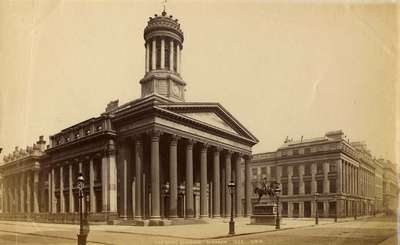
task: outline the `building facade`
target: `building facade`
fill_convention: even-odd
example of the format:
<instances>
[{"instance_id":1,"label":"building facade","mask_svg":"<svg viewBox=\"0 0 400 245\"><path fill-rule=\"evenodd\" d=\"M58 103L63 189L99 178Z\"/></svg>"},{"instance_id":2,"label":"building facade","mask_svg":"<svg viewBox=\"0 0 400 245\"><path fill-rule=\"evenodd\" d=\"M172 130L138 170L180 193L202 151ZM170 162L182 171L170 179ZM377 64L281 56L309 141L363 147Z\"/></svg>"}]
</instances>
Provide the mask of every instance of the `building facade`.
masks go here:
<instances>
[{"instance_id":1,"label":"building facade","mask_svg":"<svg viewBox=\"0 0 400 245\"><path fill-rule=\"evenodd\" d=\"M380 159L380 161L383 166L384 171L383 172L383 204L384 211L388 214L393 214L397 212L398 206L398 192L399 192L397 176L396 165L391 162L387 160Z\"/></svg>"},{"instance_id":2,"label":"building facade","mask_svg":"<svg viewBox=\"0 0 400 245\"><path fill-rule=\"evenodd\" d=\"M259 141L225 109L218 103L185 102L185 82L181 76L181 59L184 36L177 19L163 11L161 15L156 15L150 18L144 31L145 49L145 76L140 80L142 97L120 106L117 101L110 102L100 116L78 123L50 136L47 148L42 136L34 146L23 149L17 149L4 157L4 162L0 167L3 185L4 205L3 218L28 218L52 222L77 222L78 206L76 179L81 172L86 180L87 201L85 205L92 221L127 220L148 221L158 225L168 219L183 218L228 216L233 208L237 216L248 214L250 207L250 196L242 196L250 191L249 174L240 175L242 164L247 171L251 156L251 147ZM233 207L226 186L232 180L239 184L244 180L246 191L241 190L242 186L238 184Z\"/></svg>"},{"instance_id":3,"label":"building facade","mask_svg":"<svg viewBox=\"0 0 400 245\"><path fill-rule=\"evenodd\" d=\"M264 181L278 181L281 185L281 210L282 216L291 217L314 217L317 209L320 217L339 217L367 215L372 215L378 212L383 212L384 207L385 185L384 169L381 162L373 157L364 143L348 141L342 131L333 131L320 138L306 139L295 142L287 139L284 145L274 152L262 153L253 155L250 172L252 189L258 186Z\"/></svg>"}]
</instances>

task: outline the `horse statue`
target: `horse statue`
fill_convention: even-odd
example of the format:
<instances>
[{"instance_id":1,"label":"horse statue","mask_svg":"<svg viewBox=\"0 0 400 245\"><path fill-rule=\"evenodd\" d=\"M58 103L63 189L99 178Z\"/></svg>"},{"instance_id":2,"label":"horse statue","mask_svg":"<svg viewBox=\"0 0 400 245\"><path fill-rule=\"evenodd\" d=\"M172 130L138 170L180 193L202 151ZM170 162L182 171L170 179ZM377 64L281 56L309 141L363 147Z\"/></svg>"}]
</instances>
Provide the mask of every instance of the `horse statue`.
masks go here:
<instances>
[{"instance_id":1,"label":"horse statue","mask_svg":"<svg viewBox=\"0 0 400 245\"><path fill-rule=\"evenodd\" d=\"M268 186L265 180L261 188L257 187L254 189L254 193L258 195L258 201L259 203L263 195L267 196L267 195L272 198L275 199L276 197L275 189L277 185L280 185L275 181L271 182Z\"/></svg>"}]
</instances>

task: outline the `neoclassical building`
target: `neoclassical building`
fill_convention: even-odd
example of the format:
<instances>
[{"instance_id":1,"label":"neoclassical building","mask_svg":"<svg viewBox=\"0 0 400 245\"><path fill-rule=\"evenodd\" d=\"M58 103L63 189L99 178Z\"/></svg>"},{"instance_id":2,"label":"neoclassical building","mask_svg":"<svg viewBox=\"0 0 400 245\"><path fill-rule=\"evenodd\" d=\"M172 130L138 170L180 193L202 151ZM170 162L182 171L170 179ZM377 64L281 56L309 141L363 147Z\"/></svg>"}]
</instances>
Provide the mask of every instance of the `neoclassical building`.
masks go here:
<instances>
[{"instance_id":1,"label":"neoclassical building","mask_svg":"<svg viewBox=\"0 0 400 245\"><path fill-rule=\"evenodd\" d=\"M180 72L184 36L177 19L163 11L161 15L156 15L150 18L144 30L145 50L145 75L140 81L142 94L140 98L122 105L115 101L110 102L103 113L97 117L72 125L49 137L48 147L42 136L34 146L16 150L5 157L0 169L3 186L3 218L31 218L39 221L58 222L73 222L77 220L78 203L76 185L76 178L81 171L86 179L85 189L88 197L85 208L90 211L91 221L132 220L157 224L177 218L212 217L227 216L234 207L235 215L247 215L250 209L250 194L249 164L252 146L259 141L219 103L206 103L186 102L185 97L185 83ZM226 184L232 180L238 183L233 207L232 206ZM242 166L245 170L242 175Z\"/></svg>"},{"instance_id":2,"label":"neoclassical building","mask_svg":"<svg viewBox=\"0 0 400 245\"><path fill-rule=\"evenodd\" d=\"M398 196L394 194L398 190L395 178L386 178L387 172L383 167L385 161L375 158L367 148L366 144L361 142L350 142L341 130L326 133L323 137L294 141L287 139L283 145L273 152L260 153L253 155L250 171L252 189L264 182L276 180L281 183L282 191L281 199L282 203L281 210L283 216L292 217L311 217L315 216L316 209L321 217L342 217L358 215L369 215L384 212L384 197L392 196L392 200ZM319 194L315 203L315 193ZM391 194L386 193L391 189Z\"/></svg>"}]
</instances>

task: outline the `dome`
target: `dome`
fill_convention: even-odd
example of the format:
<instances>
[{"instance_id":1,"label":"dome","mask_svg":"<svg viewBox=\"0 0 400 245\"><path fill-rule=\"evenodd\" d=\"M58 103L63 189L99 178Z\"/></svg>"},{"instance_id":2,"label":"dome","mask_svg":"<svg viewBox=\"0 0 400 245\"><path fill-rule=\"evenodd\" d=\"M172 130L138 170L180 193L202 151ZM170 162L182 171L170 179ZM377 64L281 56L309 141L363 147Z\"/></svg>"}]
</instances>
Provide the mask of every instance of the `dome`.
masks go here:
<instances>
[{"instance_id":1,"label":"dome","mask_svg":"<svg viewBox=\"0 0 400 245\"><path fill-rule=\"evenodd\" d=\"M176 39L181 44L183 43L184 37L184 36L177 19L173 19L173 16L171 15L168 16L166 12L164 10L160 16L156 14L155 13L154 17L150 17L147 25L144 30L144 39L147 41L152 38L154 37L161 36L167 36Z\"/></svg>"}]
</instances>

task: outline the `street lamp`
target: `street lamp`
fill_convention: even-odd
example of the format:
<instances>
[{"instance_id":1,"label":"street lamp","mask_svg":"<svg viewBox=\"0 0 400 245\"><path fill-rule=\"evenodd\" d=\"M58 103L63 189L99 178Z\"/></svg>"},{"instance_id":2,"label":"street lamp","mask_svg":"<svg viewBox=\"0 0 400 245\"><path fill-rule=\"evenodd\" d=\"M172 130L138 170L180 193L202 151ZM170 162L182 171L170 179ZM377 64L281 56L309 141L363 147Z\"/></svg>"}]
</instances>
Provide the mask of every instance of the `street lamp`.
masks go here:
<instances>
[{"instance_id":1,"label":"street lamp","mask_svg":"<svg viewBox=\"0 0 400 245\"><path fill-rule=\"evenodd\" d=\"M233 208L234 210L233 203L233 197L235 190L236 185L235 184L233 181L232 179L228 185L229 190L231 197L231 217L229 223L229 234L231 235L235 234L235 223L233 217Z\"/></svg>"},{"instance_id":2,"label":"street lamp","mask_svg":"<svg viewBox=\"0 0 400 245\"><path fill-rule=\"evenodd\" d=\"M280 183L276 182L273 182L273 188L276 198L276 209L277 215L276 213L275 229L280 229L280 223L279 200L280 196L279 196L281 191L280 187Z\"/></svg>"},{"instance_id":3,"label":"street lamp","mask_svg":"<svg viewBox=\"0 0 400 245\"><path fill-rule=\"evenodd\" d=\"M88 233L84 232L83 225L83 202L84 192L83 194L84 184L85 180L82 174L83 173L79 173L77 180L78 195L79 201L79 206L80 226L80 231L78 235L78 245L86 245L87 234Z\"/></svg>"},{"instance_id":4,"label":"street lamp","mask_svg":"<svg viewBox=\"0 0 400 245\"><path fill-rule=\"evenodd\" d=\"M314 195L315 207L315 225L318 225L319 223L319 219L318 208L318 204L317 199L319 195L320 194L316 192Z\"/></svg>"},{"instance_id":5,"label":"street lamp","mask_svg":"<svg viewBox=\"0 0 400 245\"><path fill-rule=\"evenodd\" d=\"M356 201L354 201L353 204L353 210L354 216L354 220L357 220L357 212Z\"/></svg>"}]
</instances>

